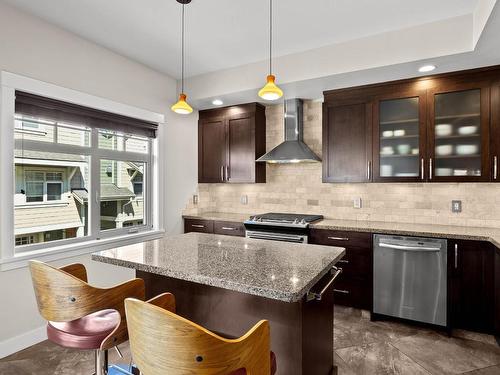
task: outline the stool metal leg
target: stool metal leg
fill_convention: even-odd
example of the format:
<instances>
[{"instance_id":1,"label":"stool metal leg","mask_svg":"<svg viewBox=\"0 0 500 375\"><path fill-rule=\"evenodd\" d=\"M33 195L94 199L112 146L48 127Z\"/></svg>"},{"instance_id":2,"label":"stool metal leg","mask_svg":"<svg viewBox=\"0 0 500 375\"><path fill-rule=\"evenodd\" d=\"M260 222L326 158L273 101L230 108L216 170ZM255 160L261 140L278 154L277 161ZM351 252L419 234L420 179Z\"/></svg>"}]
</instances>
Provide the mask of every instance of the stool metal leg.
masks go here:
<instances>
[{"instance_id":1,"label":"stool metal leg","mask_svg":"<svg viewBox=\"0 0 500 375\"><path fill-rule=\"evenodd\" d=\"M106 350L96 350L95 353L95 374L98 375L107 375L108 373L108 351Z\"/></svg>"}]
</instances>

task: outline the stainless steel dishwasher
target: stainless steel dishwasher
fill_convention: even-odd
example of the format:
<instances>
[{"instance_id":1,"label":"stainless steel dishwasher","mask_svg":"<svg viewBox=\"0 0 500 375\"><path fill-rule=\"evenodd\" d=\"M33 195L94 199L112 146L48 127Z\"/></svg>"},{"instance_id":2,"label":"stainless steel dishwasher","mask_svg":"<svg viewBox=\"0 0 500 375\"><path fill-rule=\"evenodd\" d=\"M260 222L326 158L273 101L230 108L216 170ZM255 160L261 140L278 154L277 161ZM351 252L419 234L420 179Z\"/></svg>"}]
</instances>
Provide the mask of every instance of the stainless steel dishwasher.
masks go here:
<instances>
[{"instance_id":1,"label":"stainless steel dishwasher","mask_svg":"<svg viewBox=\"0 0 500 375\"><path fill-rule=\"evenodd\" d=\"M374 258L373 313L443 326L447 326L447 241L443 239L374 235Z\"/></svg>"}]
</instances>

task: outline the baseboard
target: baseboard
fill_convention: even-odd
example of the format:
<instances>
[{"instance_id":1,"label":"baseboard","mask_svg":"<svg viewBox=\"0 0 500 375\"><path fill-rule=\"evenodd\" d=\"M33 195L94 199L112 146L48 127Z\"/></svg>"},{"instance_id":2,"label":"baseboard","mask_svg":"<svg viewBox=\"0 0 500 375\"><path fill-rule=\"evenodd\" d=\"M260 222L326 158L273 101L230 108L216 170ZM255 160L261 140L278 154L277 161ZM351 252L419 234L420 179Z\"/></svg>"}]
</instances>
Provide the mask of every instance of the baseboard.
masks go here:
<instances>
[{"instance_id":1,"label":"baseboard","mask_svg":"<svg viewBox=\"0 0 500 375\"><path fill-rule=\"evenodd\" d=\"M0 342L0 359L10 355L47 339L46 327L45 325L17 336L8 339Z\"/></svg>"}]
</instances>

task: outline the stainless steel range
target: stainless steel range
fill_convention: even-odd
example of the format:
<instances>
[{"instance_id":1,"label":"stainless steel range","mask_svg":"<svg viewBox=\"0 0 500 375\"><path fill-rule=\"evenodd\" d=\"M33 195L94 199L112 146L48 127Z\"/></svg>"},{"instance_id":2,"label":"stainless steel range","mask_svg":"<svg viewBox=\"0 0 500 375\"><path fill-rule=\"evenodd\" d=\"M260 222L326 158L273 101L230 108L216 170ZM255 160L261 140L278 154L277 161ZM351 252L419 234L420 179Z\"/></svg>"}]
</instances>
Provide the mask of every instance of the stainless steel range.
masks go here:
<instances>
[{"instance_id":1,"label":"stainless steel range","mask_svg":"<svg viewBox=\"0 0 500 375\"><path fill-rule=\"evenodd\" d=\"M266 214L251 216L250 219L244 222L247 238L261 239L301 243L308 243L309 228L309 224L316 222L323 219L323 215L286 214L288 213L266 213Z\"/></svg>"}]
</instances>

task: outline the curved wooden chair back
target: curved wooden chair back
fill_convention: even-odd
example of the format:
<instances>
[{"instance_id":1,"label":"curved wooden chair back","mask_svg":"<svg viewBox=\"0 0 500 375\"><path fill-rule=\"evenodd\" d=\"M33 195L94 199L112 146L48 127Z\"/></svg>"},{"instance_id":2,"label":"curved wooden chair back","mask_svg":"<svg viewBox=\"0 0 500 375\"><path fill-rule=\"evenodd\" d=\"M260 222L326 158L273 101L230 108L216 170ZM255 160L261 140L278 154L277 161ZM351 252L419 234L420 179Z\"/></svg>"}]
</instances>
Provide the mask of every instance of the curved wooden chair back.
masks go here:
<instances>
[{"instance_id":1,"label":"curved wooden chair back","mask_svg":"<svg viewBox=\"0 0 500 375\"><path fill-rule=\"evenodd\" d=\"M193 374L206 375L226 375L244 367L248 375L270 375L270 330L268 321L263 320L258 323L242 337L234 340L221 337L182 317L149 303L128 298L125 302L132 356L141 372L146 375L189 375Z\"/></svg>"},{"instance_id":2,"label":"curved wooden chair back","mask_svg":"<svg viewBox=\"0 0 500 375\"><path fill-rule=\"evenodd\" d=\"M110 288L97 288L88 284L85 266L81 264L73 264L59 268L37 261L30 261L29 266L39 311L43 318L49 321L64 322L75 320L95 312L106 309L113 309L119 312L121 316L121 324L105 339L100 349L107 349L123 342L128 339L124 303L125 298L130 297L145 300L145 288L143 279L134 279Z\"/></svg>"}]
</instances>

